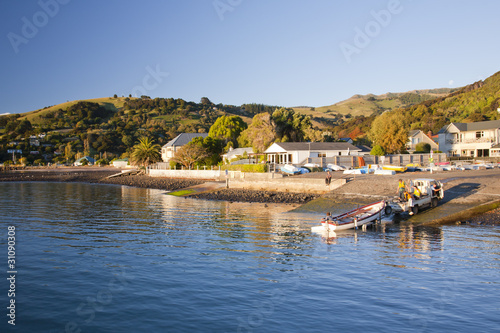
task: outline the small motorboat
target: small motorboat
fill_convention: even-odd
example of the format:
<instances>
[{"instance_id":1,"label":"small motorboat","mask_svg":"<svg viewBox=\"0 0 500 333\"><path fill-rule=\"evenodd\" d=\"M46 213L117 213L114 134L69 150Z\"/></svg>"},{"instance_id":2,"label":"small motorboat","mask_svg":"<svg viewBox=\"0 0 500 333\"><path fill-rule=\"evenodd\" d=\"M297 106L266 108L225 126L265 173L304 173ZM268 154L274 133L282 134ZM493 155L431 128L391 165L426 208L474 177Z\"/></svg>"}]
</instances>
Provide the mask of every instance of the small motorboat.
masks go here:
<instances>
[{"instance_id":1,"label":"small motorboat","mask_svg":"<svg viewBox=\"0 0 500 333\"><path fill-rule=\"evenodd\" d=\"M383 200L364 206L363 206L342 214L328 218L322 218L320 226L315 226L311 228L311 232L322 233L325 231L336 231L356 228L372 222L378 218L380 219L382 215L386 204L384 200Z\"/></svg>"}]
</instances>

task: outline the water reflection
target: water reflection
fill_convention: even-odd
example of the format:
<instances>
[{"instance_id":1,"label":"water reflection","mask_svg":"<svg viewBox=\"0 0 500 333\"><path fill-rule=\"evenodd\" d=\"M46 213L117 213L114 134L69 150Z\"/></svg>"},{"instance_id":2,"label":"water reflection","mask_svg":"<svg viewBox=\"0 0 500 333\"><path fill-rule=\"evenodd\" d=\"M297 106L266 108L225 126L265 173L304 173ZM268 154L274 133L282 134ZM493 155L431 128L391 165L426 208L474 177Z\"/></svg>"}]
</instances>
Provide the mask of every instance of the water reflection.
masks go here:
<instances>
[{"instance_id":1,"label":"water reflection","mask_svg":"<svg viewBox=\"0 0 500 333\"><path fill-rule=\"evenodd\" d=\"M398 247L402 249L407 249L421 252L438 251L443 250L444 239L444 235L441 228L433 227L415 226L412 224L400 224L399 228Z\"/></svg>"},{"instance_id":2,"label":"water reflection","mask_svg":"<svg viewBox=\"0 0 500 333\"><path fill-rule=\"evenodd\" d=\"M23 304L22 331L63 331L67 322L77 322L82 331L123 331L139 325L147 331L157 331L161 328L189 332L201 327L214 332L251 331L282 332L316 330L361 331L382 331L396 327L403 331L421 331L431 327L439 331L494 331L498 326L498 286L500 267L500 231L496 228L453 226L439 228L417 227L407 222L377 225L367 230L349 230L321 237L310 232L310 227L318 223L320 213L288 212L290 205L243 204L187 199L165 195L164 191L124 187L81 184L1 184L2 222L16 225L20 242L19 257L22 263L23 294L18 297ZM94 321L90 322L76 310L103 295L103 286L117 277L127 276L126 282L112 299L100 299ZM314 309L347 309L353 310L358 316L337 315L318 317ZM117 266L125 272L117 274ZM471 313L470 308L482 309Z\"/></svg>"}]
</instances>

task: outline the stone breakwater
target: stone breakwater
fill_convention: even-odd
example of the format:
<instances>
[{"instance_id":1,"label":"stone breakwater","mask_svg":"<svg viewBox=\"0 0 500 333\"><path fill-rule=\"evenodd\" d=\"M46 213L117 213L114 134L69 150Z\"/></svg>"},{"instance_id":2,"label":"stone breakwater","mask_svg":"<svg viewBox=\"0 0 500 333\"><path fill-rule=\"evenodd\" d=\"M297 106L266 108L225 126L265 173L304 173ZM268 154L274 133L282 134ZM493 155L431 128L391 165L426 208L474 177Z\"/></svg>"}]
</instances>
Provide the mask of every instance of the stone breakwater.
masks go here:
<instances>
[{"instance_id":1,"label":"stone breakwater","mask_svg":"<svg viewBox=\"0 0 500 333\"><path fill-rule=\"evenodd\" d=\"M300 204L308 202L319 197L320 195L303 193L294 193L278 192L238 189L221 189L213 191L190 195L189 197L211 200L246 202L271 203L295 203Z\"/></svg>"}]
</instances>

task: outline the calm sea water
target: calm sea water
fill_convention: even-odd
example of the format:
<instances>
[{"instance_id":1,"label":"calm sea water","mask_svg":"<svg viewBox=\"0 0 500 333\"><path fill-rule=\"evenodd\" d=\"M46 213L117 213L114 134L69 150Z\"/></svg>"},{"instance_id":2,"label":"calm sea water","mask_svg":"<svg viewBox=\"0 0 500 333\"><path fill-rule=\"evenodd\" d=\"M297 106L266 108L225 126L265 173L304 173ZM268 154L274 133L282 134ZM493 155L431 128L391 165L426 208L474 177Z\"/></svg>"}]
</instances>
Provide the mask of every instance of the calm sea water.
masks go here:
<instances>
[{"instance_id":1,"label":"calm sea water","mask_svg":"<svg viewBox=\"0 0 500 333\"><path fill-rule=\"evenodd\" d=\"M416 332L499 332L500 326L500 229L496 227L451 226L439 228L419 228L403 223L390 224L375 230L345 232L330 240L310 233L310 227L316 224L322 214L284 212L283 205L242 204L178 198L166 195L161 191L114 186L71 183L0 183L0 254L2 270L0 332L334 332L382 332L393 331ZM16 248L16 266L15 297L8 296L7 249L8 226L15 226ZM10 325L7 306L12 298L16 301L15 326Z\"/></svg>"}]
</instances>

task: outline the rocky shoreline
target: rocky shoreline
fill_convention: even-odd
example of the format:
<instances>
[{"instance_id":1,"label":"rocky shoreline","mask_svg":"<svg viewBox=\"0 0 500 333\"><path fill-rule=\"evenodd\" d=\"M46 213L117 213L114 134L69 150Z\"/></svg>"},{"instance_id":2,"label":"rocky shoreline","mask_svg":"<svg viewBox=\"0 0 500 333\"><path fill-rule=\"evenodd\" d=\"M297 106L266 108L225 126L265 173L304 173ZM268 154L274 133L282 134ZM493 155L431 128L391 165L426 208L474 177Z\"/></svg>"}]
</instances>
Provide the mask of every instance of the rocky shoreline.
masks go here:
<instances>
[{"instance_id":1,"label":"rocky shoreline","mask_svg":"<svg viewBox=\"0 0 500 333\"><path fill-rule=\"evenodd\" d=\"M156 189L168 191L173 191L205 183L207 180L150 177L145 175L132 175L110 178L105 178L121 171L113 168L86 168L34 169L28 170L4 172L0 174L0 182L11 181L36 181L59 182L78 182L104 184L122 185L135 187ZM290 204L303 204L320 196L316 194L304 193L292 193L235 189L217 189L217 190L189 195L193 198L237 202L273 203Z\"/></svg>"},{"instance_id":2,"label":"rocky shoreline","mask_svg":"<svg viewBox=\"0 0 500 333\"><path fill-rule=\"evenodd\" d=\"M77 168L65 169L62 168L58 169L37 169L6 172L0 173L0 182L11 181L36 181L59 182L77 182L106 184L123 185L144 188L158 189L162 190L171 191L187 187L204 183L204 180L186 179L155 178L144 175L134 175L111 178L105 178L111 175L119 173L120 170L108 168L103 169L85 168Z\"/></svg>"},{"instance_id":3,"label":"rocky shoreline","mask_svg":"<svg viewBox=\"0 0 500 333\"><path fill-rule=\"evenodd\" d=\"M77 167L52 169L44 168L4 172L0 172L0 182L11 181L81 182L88 183L122 185L135 187L156 189L168 191L173 191L197 185L204 184L207 180L189 179L157 178L144 175L133 175L111 178L106 178L121 171L114 168ZM209 200L216 200L234 202L246 202L284 204L304 204L321 196L317 194L280 192L256 190L219 188L211 191L191 194L190 197ZM378 197L395 196L395 186L400 175L387 177L359 176L338 189L322 195L326 198L344 198L353 196ZM482 171L449 172L431 175L432 177L446 182L447 189L458 188L464 184L474 184L478 190L486 194L497 195L500 191L500 170L480 170ZM500 225L500 207L491 211L457 223L476 225ZM459 194L455 200L472 200L472 196L467 197L468 194ZM406 179L425 176L417 173L401 175ZM316 177L323 177L322 173L317 173Z\"/></svg>"},{"instance_id":4,"label":"rocky shoreline","mask_svg":"<svg viewBox=\"0 0 500 333\"><path fill-rule=\"evenodd\" d=\"M221 189L213 191L190 195L190 197L195 198L211 200L216 200L234 202L247 202L270 203L303 204L319 197L317 194L299 193L274 192L270 191L263 191L240 189Z\"/></svg>"}]
</instances>

